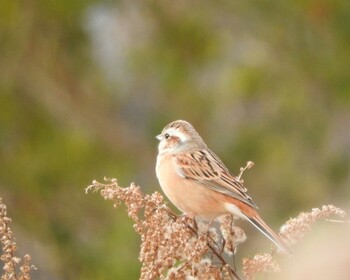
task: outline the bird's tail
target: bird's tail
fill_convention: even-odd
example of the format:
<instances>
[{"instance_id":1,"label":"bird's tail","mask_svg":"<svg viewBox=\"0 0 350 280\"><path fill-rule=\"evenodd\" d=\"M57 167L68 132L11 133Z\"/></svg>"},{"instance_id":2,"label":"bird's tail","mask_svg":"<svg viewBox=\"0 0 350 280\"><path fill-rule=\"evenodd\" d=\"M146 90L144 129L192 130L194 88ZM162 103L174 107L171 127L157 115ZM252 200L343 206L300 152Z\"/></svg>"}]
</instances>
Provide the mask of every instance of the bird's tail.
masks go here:
<instances>
[{"instance_id":1,"label":"bird's tail","mask_svg":"<svg viewBox=\"0 0 350 280\"><path fill-rule=\"evenodd\" d=\"M293 252L285 241L274 232L264 221L257 213L253 216L250 217L242 213L244 217L269 239L283 251L288 254L292 254Z\"/></svg>"}]
</instances>

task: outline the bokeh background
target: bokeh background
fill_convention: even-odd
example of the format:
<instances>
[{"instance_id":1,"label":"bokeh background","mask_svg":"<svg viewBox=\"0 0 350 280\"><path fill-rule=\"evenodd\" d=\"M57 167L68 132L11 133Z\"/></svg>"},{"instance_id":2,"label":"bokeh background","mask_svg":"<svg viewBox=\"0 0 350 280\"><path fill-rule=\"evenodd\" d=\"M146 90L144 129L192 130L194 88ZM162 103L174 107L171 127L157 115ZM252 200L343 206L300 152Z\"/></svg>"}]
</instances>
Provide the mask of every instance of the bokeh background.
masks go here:
<instances>
[{"instance_id":1,"label":"bokeh background","mask_svg":"<svg viewBox=\"0 0 350 280\"><path fill-rule=\"evenodd\" d=\"M159 189L154 170L157 147L155 137L167 123L176 119L186 119L194 125L209 145L235 173L250 159L257 165L245 174L245 183L266 220L276 229L291 216L324 204L333 203L345 209L349 208L350 184L350 2L345 0L255 1L143 1L64 0L56 1L34 0L19 1L3 0L0 4L0 194L9 210L20 253L30 253L38 270L33 275L35 279L137 279L139 275L138 251L139 241L123 208L116 210L98 195L85 195L84 189L94 179L102 181L104 176L117 178L124 187L135 181L148 193ZM240 248L241 257L269 249L269 243L258 233L245 225L250 240ZM328 229L332 230L332 245L338 238L334 232L344 228L344 224L330 224L318 235L316 229L309 241L317 235L325 244ZM320 255L311 243L309 253L304 255L304 264ZM350 263L350 257L345 253L344 263ZM332 247L319 251L328 252L336 249Z\"/></svg>"}]
</instances>

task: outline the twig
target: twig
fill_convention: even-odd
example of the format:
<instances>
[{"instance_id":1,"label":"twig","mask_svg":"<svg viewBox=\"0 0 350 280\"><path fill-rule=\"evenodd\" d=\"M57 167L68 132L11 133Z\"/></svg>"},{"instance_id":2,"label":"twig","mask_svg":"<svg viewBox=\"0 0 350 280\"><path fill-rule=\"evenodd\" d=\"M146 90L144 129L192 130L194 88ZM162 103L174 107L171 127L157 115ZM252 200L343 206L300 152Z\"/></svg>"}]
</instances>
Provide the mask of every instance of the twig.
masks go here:
<instances>
[{"instance_id":1,"label":"twig","mask_svg":"<svg viewBox=\"0 0 350 280\"><path fill-rule=\"evenodd\" d=\"M219 252L208 242L207 244L210 249L215 256L221 261L223 267L224 266L228 266L229 270L232 274L237 280L242 280L236 272L225 260ZM192 227L188 224L184 224L195 234L198 238L198 232ZM213 240L217 246L217 243L209 236L211 240Z\"/></svg>"},{"instance_id":2,"label":"twig","mask_svg":"<svg viewBox=\"0 0 350 280\"><path fill-rule=\"evenodd\" d=\"M240 172L238 176L237 175L237 180L241 182L242 183L244 182L242 178L241 178L244 172L248 169L252 168L254 165L255 164L251 161L249 161L247 162L245 167L241 167L240 170Z\"/></svg>"},{"instance_id":3,"label":"twig","mask_svg":"<svg viewBox=\"0 0 350 280\"><path fill-rule=\"evenodd\" d=\"M339 220L329 219L325 219L325 221L337 223L350 223L350 221L348 220Z\"/></svg>"}]
</instances>

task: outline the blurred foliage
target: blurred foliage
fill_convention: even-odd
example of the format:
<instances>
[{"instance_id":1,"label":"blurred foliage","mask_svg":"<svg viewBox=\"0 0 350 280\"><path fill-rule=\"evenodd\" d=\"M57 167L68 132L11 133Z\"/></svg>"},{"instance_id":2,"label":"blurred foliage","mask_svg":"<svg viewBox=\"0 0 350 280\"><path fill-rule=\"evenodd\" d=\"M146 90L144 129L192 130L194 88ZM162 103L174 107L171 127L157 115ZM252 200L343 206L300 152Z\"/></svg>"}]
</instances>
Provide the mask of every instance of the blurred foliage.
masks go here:
<instances>
[{"instance_id":1,"label":"blurred foliage","mask_svg":"<svg viewBox=\"0 0 350 280\"><path fill-rule=\"evenodd\" d=\"M137 258L139 242L125 213L120 209L116 211L107 203L92 195L84 196L84 188L94 179L117 177L122 186L134 181L150 192L158 188L154 170L157 143L153 137L169 122L176 119L185 119L193 123L208 144L235 173L248 160L255 161L256 167L245 175L246 185L268 221L277 225L304 209L330 203L346 208L349 204L350 132L350 74L348 70L350 58L350 2L345 0L263 1L86 1L15 1L5 0L0 2L0 195L8 206L19 236L18 243L32 255L34 264L40 269L35 274L35 279L136 279L140 270Z\"/></svg>"}]
</instances>

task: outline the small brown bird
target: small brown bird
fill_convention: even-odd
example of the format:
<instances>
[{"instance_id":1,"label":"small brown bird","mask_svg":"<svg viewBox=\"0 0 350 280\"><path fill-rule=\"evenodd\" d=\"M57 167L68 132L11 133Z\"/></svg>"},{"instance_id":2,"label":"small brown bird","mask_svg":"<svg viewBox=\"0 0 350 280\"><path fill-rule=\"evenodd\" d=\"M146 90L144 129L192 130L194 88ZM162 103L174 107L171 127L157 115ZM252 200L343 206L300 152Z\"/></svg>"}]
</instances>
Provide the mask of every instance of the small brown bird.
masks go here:
<instances>
[{"instance_id":1,"label":"small brown bird","mask_svg":"<svg viewBox=\"0 0 350 280\"><path fill-rule=\"evenodd\" d=\"M246 189L235 176L233 176L217 155L210 150L190 123L182 120L178 120L168 124L157 138L160 142L158 148L158 152L156 168L156 172L161 188L173 204L184 213L188 215L210 221L219 216L229 213L249 221L276 245L286 253L291 253L291 250L285 242L267 225L257 212L257 207L248 194Z\"/></svg>"}]
</instances>

